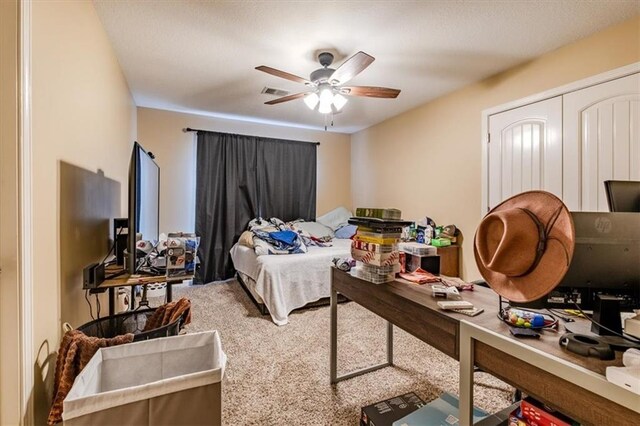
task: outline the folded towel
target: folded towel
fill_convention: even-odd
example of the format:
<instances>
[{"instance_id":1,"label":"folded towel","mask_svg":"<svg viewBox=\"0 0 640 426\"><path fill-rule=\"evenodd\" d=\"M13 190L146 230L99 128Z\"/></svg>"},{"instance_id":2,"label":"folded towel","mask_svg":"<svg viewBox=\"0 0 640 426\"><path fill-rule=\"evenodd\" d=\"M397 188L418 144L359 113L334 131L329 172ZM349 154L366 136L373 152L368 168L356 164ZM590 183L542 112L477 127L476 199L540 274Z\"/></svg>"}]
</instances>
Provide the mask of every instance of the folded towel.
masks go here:
<instances>
[{"instance_id":1,"label":"folded towel","mask_svg":"<svg viewBox=\"0 0 640 426\"><path fill-rule=\"evenodd\" d=\"M168 325L172 323L182 316L186 311L184 325L191 323L191 312L190 314L191 303L189 299L183 297L176 301L164 304L157 308L155 311L147 320L143 331L147 331Z\"/></svg>"},{"instance_id":2,"label":"folded towel","mask_svg":"<svg viewBox=\"0 0 640 426\"><path fill-rule=\"evenodd\" d=\"M113 346L132 342L135 336L131 333L111 338L100 338L87 336L82 332L78 330L71 330L64 335L58 352L54 380L54 396L48 419L48 424L53 425L62 421L63 402L69 391L70 391L76 377L83 369L99 348Z\"/></svg>"},{"instance_id":3,"label":"folded towel","mask_svg":"<svg viewBox=\"0 0 640 426\"><path fill-rule=\"evenodd\" d=\"M399 276L404 279L419 284L431 283L440 281L440 278L425 270L418 268L414 272L408 273L400 273Z\"/></svg>"}]
</instances>

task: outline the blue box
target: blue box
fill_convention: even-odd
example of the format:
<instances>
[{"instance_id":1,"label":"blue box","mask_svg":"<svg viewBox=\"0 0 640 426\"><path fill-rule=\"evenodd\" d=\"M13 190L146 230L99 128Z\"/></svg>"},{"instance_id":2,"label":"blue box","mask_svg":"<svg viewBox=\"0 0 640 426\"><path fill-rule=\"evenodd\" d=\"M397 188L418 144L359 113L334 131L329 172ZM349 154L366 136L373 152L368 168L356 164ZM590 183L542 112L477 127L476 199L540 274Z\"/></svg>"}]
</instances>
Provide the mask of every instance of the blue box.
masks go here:
<instances>
[{"instance_id":1,"label":"blue box","mask_svg":"<svg viewBox=\"0 0 640 426\"><path fill-rule=\"evenodd\" d=\"M398 420L393 422L392 426L422 426L426 425L435 426L452 426L459 425L459 402L457 397L448 393L444 393L437 399L429 403L410 414ZM474 407L473 414L473 419L474 423L488 416L487 412Z\"/></svg>"}]
</instances>

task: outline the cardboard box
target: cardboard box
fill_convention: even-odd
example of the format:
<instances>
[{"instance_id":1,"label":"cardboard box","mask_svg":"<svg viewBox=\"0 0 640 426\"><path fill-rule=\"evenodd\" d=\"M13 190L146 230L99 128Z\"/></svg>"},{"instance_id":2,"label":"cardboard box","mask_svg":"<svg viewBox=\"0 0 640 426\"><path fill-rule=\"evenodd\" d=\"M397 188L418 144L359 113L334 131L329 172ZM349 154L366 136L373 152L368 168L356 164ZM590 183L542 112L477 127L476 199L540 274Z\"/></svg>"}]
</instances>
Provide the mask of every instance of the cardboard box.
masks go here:
<instances>
[{"instance_id":1,"label":"cardboard box","mask_svg":"<svg viewBox=\"0 0 640 426\"><path fill-rule=\"evenodd\" d=\"M366 406L361 409L361 415L360 426L392 426L393 422L411 413L424 405L424 401L414 393L411 392L406 394L398 396Z\"/></svg>"},{"instance_id":2,"label":"cardboard box","mask_svg":"<svg viewBox=\"0 0 640 426\"><path fill-rule=\"evenodd\" d=\"M352 258L357 261L368 264L379 266L386 266L394 264L399 263L399 252L395 251L390 253L376 253L357 249L352 247L351 252Z\"/></svg>"},{"instance_id":3,"label":"cardboard box","mask_svg":"<svg viewBox=\"0 0 640 426\"><path fill-rule=\"evenodd\" d=\"M392 426L454 426L459 425L459 402L457 397L448 393L443 393L439 398L429 403L410 414L394 422ZM486 412L475 407L473 408L473 422L476 423L489 415Z\"/></svg>"}]
</instances>

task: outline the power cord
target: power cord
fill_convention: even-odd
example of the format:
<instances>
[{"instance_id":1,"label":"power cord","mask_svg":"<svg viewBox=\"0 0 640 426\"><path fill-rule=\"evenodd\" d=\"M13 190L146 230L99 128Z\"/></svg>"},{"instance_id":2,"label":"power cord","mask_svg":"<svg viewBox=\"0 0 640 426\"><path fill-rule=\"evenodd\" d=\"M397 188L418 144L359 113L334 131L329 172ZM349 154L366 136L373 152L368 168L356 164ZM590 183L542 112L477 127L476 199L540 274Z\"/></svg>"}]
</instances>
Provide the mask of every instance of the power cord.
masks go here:
<instances>
[{"instance_id":1,"label":"power cord","mask_svg":"<svg viewBox=\"0 0 640 426\"><path fill-rule=\"evenodd\" d=\"M112 244L108 252L105 256L100 263L100 264L104 264L106 260L114 249L117 241L118 235L119 237L122 231L123 231L124 227L120 227L117 233L114 237L113 243Z\"/></svg>"},{"instance_id":2,"label":"power cord","mask_svg":"<svg viewBox=\"0 0 640 426\"><path fill-rule=\"evenodd\" d=\"M555 315L556 316L565 322L574 322L575 320L569 316L565 316L560 314L555 310L551 308L546 308L546 309L551 315Z\"/></svg>"},{"instance_id":3,"label":"power cord","mask_svg":"<svg viewBox=\"0 0 640 426\"><path fill-rule=\"evenodd\" d=\"M101 306L100 301L98 295L99 294L95 294L97 309L97 319L100 319L101 310Z\"/></svg>"},{"instance_id":4,"label":"power cord","mask_svg":"<svg viewBox=\"0 0 640 426\"><path fill-rule=\"evenodd\" d=\"M589 316L580 308L579 304L572 300L572 302L576 307L577 309L584 317L597 326L617 336L636 344L640 344L640 340L629 336L625 336L625 333L619 333L599 323Z\"/></svg>"},{"instance_id":5,"label":"power cord","mask_svg":"<svg viewBox=\"0 0 640 426\"><path fill-rule=\"evenodd\" d=\"M90 316L92 320L95 320L92 309L92 306L88 296L88 290L89 289L85 290L85 299L89 307Z\"/></svg>"}]
</instances>

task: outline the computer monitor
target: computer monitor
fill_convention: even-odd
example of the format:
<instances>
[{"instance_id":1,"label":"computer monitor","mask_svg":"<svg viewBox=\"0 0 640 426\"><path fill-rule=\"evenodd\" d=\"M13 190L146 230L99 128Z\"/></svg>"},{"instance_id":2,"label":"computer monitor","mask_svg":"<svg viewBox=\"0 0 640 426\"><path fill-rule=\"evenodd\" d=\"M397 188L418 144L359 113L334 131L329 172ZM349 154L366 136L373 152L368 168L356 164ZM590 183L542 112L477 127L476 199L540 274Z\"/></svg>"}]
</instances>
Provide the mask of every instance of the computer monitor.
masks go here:
<instances>
[{"instance_id":1,"label":"computer monitor","mask_svg":"<svg viewBox=\"0 0 640 426\"><path fill-rule=\"evenodd\" d=\"M604 182L608 205L610 212L640 212L640 181L630 181L608 180Z\"/></svg>"},{"instance_id":2,"label":"computer monitor","mask_svg":"<svg viewBox=\"0 0 640 426\"><path fill-rule=\"evenodd\" d=\"M640 288L640 214L630 213L583 212L571 212L574 225L576 238L573 259L566 274L558 287L610 289L623 291Z\"/></svg>"},{"instance_id":3,"label":"computer monitor","mask_svg":"<svg viewBox=\"0 0 640 426\"><path fill-rule=\"evenodd\" d=\"M583 212L571 212L574 224L576 237L573 259L565 276L556 288L546 296L536 301L519 305L532 308L575 308L575 302L584 310L594 310L594 320L617 332L621 332L620 310L629 311L635 308L640 308L640 214L633 213ZM602 335L612 334L594 325L592 332Z\"/></svg>"}]
</instances>

